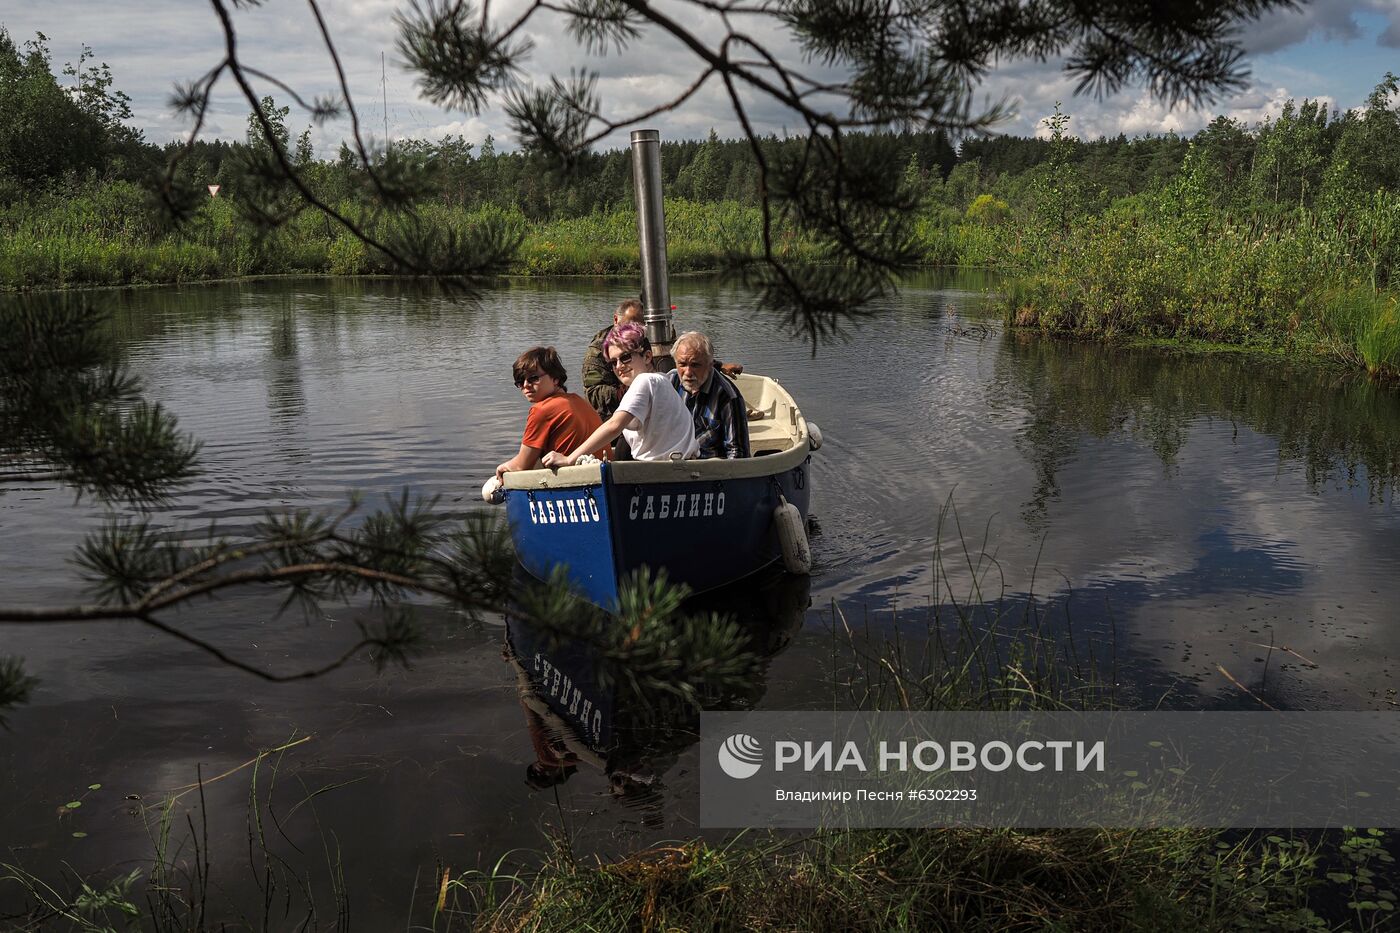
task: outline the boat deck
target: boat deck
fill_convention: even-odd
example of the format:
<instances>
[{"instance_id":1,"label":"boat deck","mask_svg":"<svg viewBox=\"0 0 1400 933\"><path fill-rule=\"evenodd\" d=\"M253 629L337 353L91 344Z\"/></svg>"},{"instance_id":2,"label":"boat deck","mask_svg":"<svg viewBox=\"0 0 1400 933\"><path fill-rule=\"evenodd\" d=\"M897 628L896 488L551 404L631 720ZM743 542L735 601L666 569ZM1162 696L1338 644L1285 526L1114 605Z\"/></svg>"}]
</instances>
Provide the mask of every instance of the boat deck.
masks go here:
<instances>
[{"instance_id":1,"label":"boat deck","mask_svg":"<svg viewBox=\"0 0 1400 933\"><path fill-rule=\"evenodd\" d=\"M734 380L743 395L750 414L748 426L751 454L755 457L778 453L790 449L800 441L805 433L805 425L791 397L774 379L756 375L742 374Z\"/></svg>"},{"instance_id":2,"label":"boat deck","mask_svg":"<svg viewBox=\"0 0 1400 933\"><path fill-rule=\"evenodd\" d=\"M756 457L784 451L790 449L796 441L794 433L790 428L768 421L760 421L751 419L748 426L749 432L751 454Z\"/></svg>"}]
</instances>

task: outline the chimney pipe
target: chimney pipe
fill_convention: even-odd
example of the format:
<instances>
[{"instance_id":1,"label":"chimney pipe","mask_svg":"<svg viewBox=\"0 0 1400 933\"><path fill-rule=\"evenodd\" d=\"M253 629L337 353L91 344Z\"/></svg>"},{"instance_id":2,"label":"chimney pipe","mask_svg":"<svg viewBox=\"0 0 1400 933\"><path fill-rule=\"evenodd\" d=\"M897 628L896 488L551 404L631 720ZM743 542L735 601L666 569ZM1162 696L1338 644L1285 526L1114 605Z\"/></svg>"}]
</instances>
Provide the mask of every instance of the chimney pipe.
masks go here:
<instances>
[{"instance_id":1,"label":"chimney pipe","mask_svg":"<svg viewBox=\"0 0 1400 933\"><path fill-rule=\"evenodd\" d=\"M635 130L630 134L634 188L637 208L637 221L640 250L644 323L648 339L655 346L666 348L675 340L668 282L659 134L657 130Z\"/></svg>"}]
</instances>

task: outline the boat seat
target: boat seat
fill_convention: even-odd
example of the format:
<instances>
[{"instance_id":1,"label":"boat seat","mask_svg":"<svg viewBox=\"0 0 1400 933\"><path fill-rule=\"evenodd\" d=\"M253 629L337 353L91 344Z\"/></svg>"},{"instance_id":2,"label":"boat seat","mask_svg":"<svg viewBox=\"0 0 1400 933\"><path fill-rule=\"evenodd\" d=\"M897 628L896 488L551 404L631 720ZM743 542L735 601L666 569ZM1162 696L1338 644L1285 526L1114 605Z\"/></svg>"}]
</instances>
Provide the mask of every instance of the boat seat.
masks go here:
<instances>
[{"instance_id":1,"label":"boat seat","mask_svg":"<svg viewBox=\"0 0 1400 933\"><path fill-rule=\"evenodd\" d=\"M758 423L751 421L749 425L749 434L751 455L755 457L779 452L790 449L793 445L793 436L787 428L772 421Z\"/></svg>"}]
</instances>

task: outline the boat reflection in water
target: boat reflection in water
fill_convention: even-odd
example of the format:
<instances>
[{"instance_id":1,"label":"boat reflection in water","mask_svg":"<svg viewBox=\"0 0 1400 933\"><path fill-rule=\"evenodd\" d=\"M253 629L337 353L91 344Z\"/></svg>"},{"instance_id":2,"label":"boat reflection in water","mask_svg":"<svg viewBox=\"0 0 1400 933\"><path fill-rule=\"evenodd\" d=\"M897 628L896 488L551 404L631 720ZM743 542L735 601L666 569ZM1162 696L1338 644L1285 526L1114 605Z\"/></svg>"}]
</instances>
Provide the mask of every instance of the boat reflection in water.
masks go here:
<instances>
[{"instance_id":1,"label":"boat reflection in water","mask_svg":"<svg viewBox=\"0 0 1400 933\"><path fill-rule=\"evenodd\" d=\"M810 577L775 572L686 601L681 614L704 617L714 613L735 620L744 636L746 650L759 658L756 673L718 687L697 685L696 701L684 699L676 690L653 687L590 640L559 637L515 613L507 614L505 656L515 674L535 760L526 767L526 782L537 790L565 782L582 767L596 769L607 776L612 794L639 804L660 799L660 778L682 750L697 741L700 710L753 708L765 694L767 662L788 645L802 625L810 600Z\"/></svg>"}]
</instances>

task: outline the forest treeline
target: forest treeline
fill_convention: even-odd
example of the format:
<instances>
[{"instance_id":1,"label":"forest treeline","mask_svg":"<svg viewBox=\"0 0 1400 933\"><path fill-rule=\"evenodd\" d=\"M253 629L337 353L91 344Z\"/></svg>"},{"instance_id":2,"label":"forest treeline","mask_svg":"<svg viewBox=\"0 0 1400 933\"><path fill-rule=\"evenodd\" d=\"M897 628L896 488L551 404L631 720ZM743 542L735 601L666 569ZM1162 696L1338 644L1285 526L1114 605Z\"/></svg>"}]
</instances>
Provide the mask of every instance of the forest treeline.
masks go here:
<instances>
[{"instance_id":1,"label":"forest treeline","mask_svg":"<svg viewBox=\"0 0 1400 933\"><path fill-rule=\"evenodd\" d=\"M1382 374L1400 372L1400 331L1393 277L1400 251L1400 86L1388 73L1358 110L1340 112L1315 101L1289 102L1277 117L1252 126L1221 115L1197 133L1077 140L1064 112L1045 118L1040 138L1000 136L953 141L939 131L876 135L862 143L882 147L922 206L916 230L921 254L928 264L986 266L1011 273L1006 312L1014 324L1073 334L1141 336L1243 344L1337 355ZM390 263L317 212L288 207L281 227L268 234L236 198L264 146L252 123L244 141L199 140L181 157L178 170L187 181L220 188L182 229L166 229L149 208L151 184L181 148L151 145L129 125L129 101L89 50L56 75L42 36L21 45L0 31L0 288L185 281L257 274L391 272ZM487 221L514 227L524 238L514 271L523 275L632 273L637 265L629 154L623 149L586 154L564 173L543 158L449 135L439 141L397 139L373 155L382 171L411 162L430 169L420 216L430 223L464 228ZM670 261L677 272L716 268L727 251L751 249L761 234L758 163L749 143L722 139L712 130L707 140L666 141L662 147ZM265 97L261 108L317 196L372 225L397 221L377 208L360 159L344 144L335 158L317 158L308 127L296 134L289 108ZM778 247L790 259L816 258L798 232L784 229L779 218ZM760 143L768 159L792 156L800 142L771 137Z\"/></svg>"}]
</instances>

